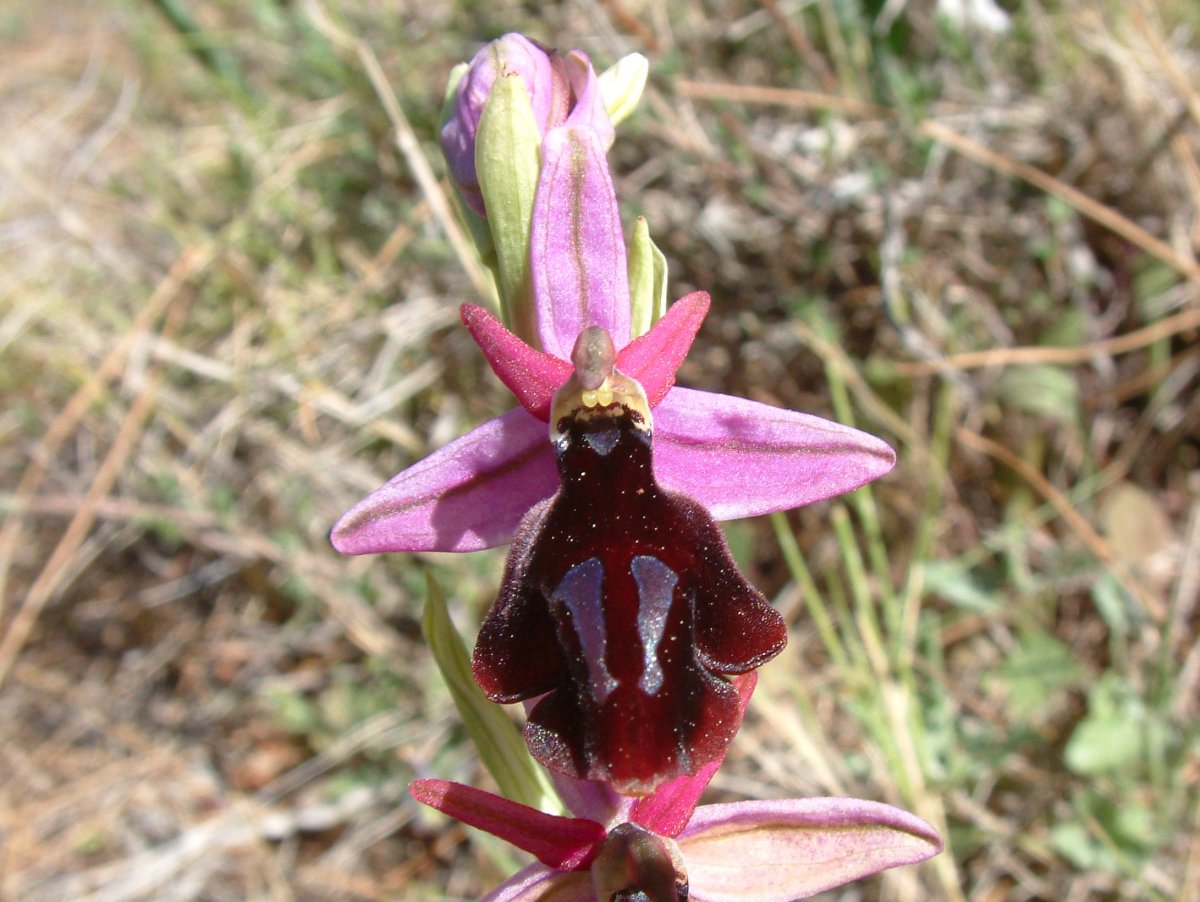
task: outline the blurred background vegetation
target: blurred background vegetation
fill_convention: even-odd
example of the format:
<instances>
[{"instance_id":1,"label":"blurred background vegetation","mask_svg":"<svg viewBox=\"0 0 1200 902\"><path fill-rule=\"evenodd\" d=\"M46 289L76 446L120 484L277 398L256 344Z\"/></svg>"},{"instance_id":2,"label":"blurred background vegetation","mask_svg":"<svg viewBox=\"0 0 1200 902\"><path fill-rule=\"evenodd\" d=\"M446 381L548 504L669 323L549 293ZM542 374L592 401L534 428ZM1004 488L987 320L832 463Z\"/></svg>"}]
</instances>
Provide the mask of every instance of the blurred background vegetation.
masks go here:
<instances>
[{"instance_id":1,"label":"blurred background vegetation","mask_svg":"<svg viewBox=\"0 0 1200 902\"><path fill-rule=\"evenodd\" d=\"M649 92L611 154L626 221L643 214L671 263L672 297L704 287L715 304L680 381L856 423L898 447L897 470L868 491L773 518L727 524L736 556L793 625L790 649L769 665L712 799L844 794L898 803L939 824L949 841L943 856L828 895L829 900L1200 899L1200 265L1200 8L1193 2L810 0L429 3L410 0L18 0L0 9L0 621L0 895L14 899L476 899L520 862L407 799L403 787L416 775L487 784L419 635L426 573L434 572L468 636L492 598L504 553L339 558L325 538L336 516L396 471L511 404L457 321L457 303L478 298L446 242L433 192L413 176L423 161L443 175L435 137L445 76L484 40L516 28L559 48L584 48L601 68L634 49L651 59Z\"/></svg>"}]
</instances>

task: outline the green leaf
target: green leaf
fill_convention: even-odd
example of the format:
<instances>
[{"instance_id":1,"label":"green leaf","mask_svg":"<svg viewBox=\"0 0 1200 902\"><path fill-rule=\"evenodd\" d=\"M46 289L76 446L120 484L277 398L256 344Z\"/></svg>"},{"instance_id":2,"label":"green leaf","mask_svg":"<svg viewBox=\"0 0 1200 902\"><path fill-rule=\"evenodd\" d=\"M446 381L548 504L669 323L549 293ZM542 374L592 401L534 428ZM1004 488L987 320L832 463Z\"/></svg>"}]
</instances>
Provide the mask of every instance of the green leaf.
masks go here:
<instances>
[{"instance_id":1,"label":"green leaf","mask_svg":"<svg viewBox=\"0 0 1200 902\"><path fill-rule=\"evenodd\" d=\"M540 136L528 92L521 78L515 74L497 78L484 108L476 135L476 172L487 213L487 220L496 254L503 316L506 325L527 342L538 346L530 274L530 242L532 215L540 168Z\"/></svg>"},{"instance_id":2,"label":"green leaf","mask_svg":"<svg viewBox=\"0 0 1200 902\"><path fill-rule=\"evenodd\" d=\"M1089 697L1089 710L1087 715L1075 728L1064 751L1064 761L1073 772L1082 776L1093 776L1127 769L1137 765L1144 757L1147 730L1146 713L1141 702L1121 680L1115 677L1101 680L1093 689Z\"/></svg>"},{"instance_id":3,"label":"green leaf","mask_svg":"<svg viewBox=\"0 0 1200 902\"><path fill-rule=\"evenodd\" d=\"M1088 340L1088 317L1080 307L1071 307L1062 311L1038 336L1038 343L1047 346L1071 347L1083 344Z\"/></svg>"},{"instance_id":4,"label":"green leaf","mask_svg":"<svg viewBox=\"0 0 1200 902\"><path fill-rule=\"evenodd\" d=\"M924 576L925 586L927 591L962 609L983 614L991 614L999 609L1001 602L999 597L982 586L973 578L970 568L958 561L931 561L926 566Z\"/></svg>"},{"instance_id":5,"label":"green leaf","mask_svg":"<svg viewBox=\"0 0 1200 902\"><path fill-rule=\"evenodd\" d=\"M1000 379L999 386L1001 397L1012 406L1031 414L1048 417L1064 424L1074 424L1078 418L1079 394L1078 384L1072 375L1063 369L1051 366L1036 365L1015 367L1006 371Z\"/></svg>"},{"instance_id":6,"label":"green leaf","mask_svg":"<svg viewBox=\"0 0 1200 902\"><path fill-rule=\"evenodd\" d=\"M422 619L422 631L467 730L478 750L482 761L506 798L551 813L561 813L561 804L548 778L529 755L519 731L499 706L487 700L474 680L466 647L451 622L443 593L431 574L427 576L427 600Z\"/></svg>"},{"instance_id":7,"label":"green leaf","mask_svg":"<svg viewBox=\"0 0 1200 902\"><path fill-rule=\"evenodd\" d=\"M613 125L617 125L631 114L640 100L648 75L648 60L640 53L630 53L599 75L599 85L609 117Z\"/></svg>"},{"instance_id":8,"label":"green leaf","mask_svg":"<svg viewBox=\"0 0 1200 902\"><path fill-rule=\"evenodd\" d=\"M1090 835L1085 826L1075 820L1054 825L1049 832L1051 846L1079 870L1084 871L1104 871L1110 873L1120 873L1120 863L1117 857L1101 843Z\"/></svg>"},{"instance_id":9,"label":"green leaf","mask_svg":"<svg viewBox=\"0 0 1200 902\"><path fill-rule=\"evenodd\" d=\"M1141 756L1141 739L1139 725L1131 719L1114 717L1106 719L1090 718L1081 723L1072 734L1065 757L1066 762L1072 771L1082 776L1092 776L1127 768Z\"/></svg>"},{"instance_id":10,"label":"green leaf","mask_svg":"<svg viewBox=\"0 0 1200 902\"><path fill-rule=\"evenodd\" d=\"M1143 320L1149 320L1164 316L1169 312L1168 307L1171 291L1179 282L1180 277L1175 268L1159 260L1147 257L1141 260L1134 274L1131 288L1138 310Z\"/></svg>"},{"instance_id":11,"label":"green leaf","mask_svg":"<svg viewBox=\"0 0 1200 902\"><path fill-rule=\"evenodd\" d=\"M1008 703L1017 719L1026 720L1046 706L1052 693L1078 685L1085 679L1085 673L1067 646L1045 633L1038 632L1021 635L1017 646L1000 668L999 676L1008 691Z\"/></svg>"},{"instance_id":12,"label":"green leaf","mask_svg":"<svg viewBox=\"0 0 1200 902\"><path fill-rule=\"evenodd\" d=\"M1156 818L1162 812L1138 802L1123 792L1117 800L1089 791L1084 791L1073 796L1074 817L1050 828L1051 845L1080 870L1098 870L1127 876L1136 879L1141 874L1148 856L1170 839L1170 834Z\"/></svg>"}]
</instances>

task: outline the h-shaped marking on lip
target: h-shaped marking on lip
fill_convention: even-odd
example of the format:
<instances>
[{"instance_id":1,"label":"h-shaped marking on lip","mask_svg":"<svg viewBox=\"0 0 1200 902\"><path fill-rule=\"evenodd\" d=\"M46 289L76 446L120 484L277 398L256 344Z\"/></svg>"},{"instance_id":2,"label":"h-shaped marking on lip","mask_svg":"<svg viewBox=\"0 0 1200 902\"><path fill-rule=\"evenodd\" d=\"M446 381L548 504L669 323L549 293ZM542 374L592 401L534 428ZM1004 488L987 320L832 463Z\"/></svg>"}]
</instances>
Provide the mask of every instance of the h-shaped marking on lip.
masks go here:
<instances>
[{"instance_id":1,"label":"h-shaped marking on lip","mask_svg":"<svg viewBox=\"0 0 1200 902\"><path fill-rule=\"evenodd\" d=\"M617 680L608 669L606 657L608 639L603 606L604 564L593 556L568 570L550 596L552 600L566 608L588 670L588 677L597 701L602 704L617 686ZM637 631L643 657L643 669L639 682L640 689L649 696L661 691L665 678L658 652L666 633L668 616L679 576L659 559L648 554L633 557L630 567L638 592Z\"/></svg>"}]
</instances>

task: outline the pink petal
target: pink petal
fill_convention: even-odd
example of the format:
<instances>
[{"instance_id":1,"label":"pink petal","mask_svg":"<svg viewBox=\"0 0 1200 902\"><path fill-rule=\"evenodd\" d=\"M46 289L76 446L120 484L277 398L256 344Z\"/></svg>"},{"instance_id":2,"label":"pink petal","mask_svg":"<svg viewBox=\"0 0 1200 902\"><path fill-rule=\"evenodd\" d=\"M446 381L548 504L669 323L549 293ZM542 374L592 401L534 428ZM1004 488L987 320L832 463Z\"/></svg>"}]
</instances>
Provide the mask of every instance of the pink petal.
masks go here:
<instances>
[{"instance_id":1,"label":"pink petal","mask_svg":"<svg viewBox=\"0 0 1200 902\"><path fill-rule=\"evenodd\" d=\"M625 246L613 187L600 134L588 126L564 126L547 131L543 144L543 165L534 205L531 239L531 276L542 350L564 360L569 359L578 334L591 324L608 330L617 348L629 343L630 324L629 293Z\"/></svg>"},{"instance_id":2,"label":"pink petal","mask_svg":"<svg viewBox=\"0 0 1200 902\"><path fill-rule=\"evenodd\" d=\"M471 551L507 543L525 511L557 490L558 476L545 425L519 408L482 425L398 474L344 515L334 527L330 540L338 551L350 554L408 551Z\"/></svg>"},{"instance_id":3,"label":"pink petal","mask_svg":"<svg viewBox=\"0 0 1200 902\"><path fill-rule=\"evenodd\" d=\"M476 788L444 780L422 779L409 784L409 792L416 800L463 822L498 837L531 854L548 867L561 871L582 869L595 857L606 834L605 828L595 821L552 815Z\"/></svg>"},{"instance_id":4,"label":"pink petal","mask_svg":"<svg viewBox=\"0 0 1200 902\"><path fill-rule=\"evenodd\" d=\"M792 902L894 866L920 862L942 851L941 836L925 821L890 805L853 799L812 798L795 800L722 804L701 807L678 841L686 860L693 902Z\"/></svg>"},{"instance_id":5,"label":"pink petal","mask_svg":"<svg viewBox=\"0 0 1200 902\"><path fill-rule=\"evenodd\" d=\"M710 299L706 292L698 291L677 300L649 331L621 349L617 359L617 368L623 373L637 380L646 392L650 407L658 405L674 384L676 372L682 364L709 309Z\"/></svg>"},{"instance_id":6,"label":"pink petal","mask_svg":"<svg viewBox=\"0 0 1200 902\"><path fill-rule=\"evenodd\" d=\"M707 506L716 519L734 519L794 508L845 493L889 472L896 458L888 444L868 434L825 419L726 395L673 387L654 412L654 472L663 486L689 495Z\"/></svg>"},{"instance_id":7,"label":"pink petal","mask_svg":"<svg viewBox=\"0 0 1200 902\"><path fill-rule=\"evenodd\" d=\"M485 309L477 305L465 304L461 309L462 320L485 355L494 372L528 412L542 421L547 423L554 393L562 386L573 371L570 363L532 348L505 327L498 319Z\"/></svg>"},{"instance_id":8,"label":"pink petal","mask_svg":"<svg viewBox=\"0 0 1200 902\"><path fill-rule=\"evenodd\" d=\"M592 881L587 872L562 872L550 870L540 864L533 864L523 869L485 897L481 902L596 902Z\"/></svg>"},{"instance_id":9,"label":"pink petal","mask_svg":"<svg viewBox=\"0 0 1200 902\"><path fill-rule=\"evenodd\" d=\"M725 759L721 757L704 765L695 775L679 777L664 784L650 795L635 801L628 820L642 825L662 836L675 837L681 833L691 818L699 801L712 777ZM744 715L757 681L757 673L753 671L735 677L731 680L737 688L740 696L740 717Z\"/></svg>"}]
</instances>

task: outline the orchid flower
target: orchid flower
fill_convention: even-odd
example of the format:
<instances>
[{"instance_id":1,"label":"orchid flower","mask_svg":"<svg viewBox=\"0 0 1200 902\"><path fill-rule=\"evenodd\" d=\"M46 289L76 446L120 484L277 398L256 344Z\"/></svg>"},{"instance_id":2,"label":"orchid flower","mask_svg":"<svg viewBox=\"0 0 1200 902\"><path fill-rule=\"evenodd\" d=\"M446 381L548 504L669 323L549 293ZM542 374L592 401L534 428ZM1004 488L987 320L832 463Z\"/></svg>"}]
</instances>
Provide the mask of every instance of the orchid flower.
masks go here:
<instances>
[{"instance_id":1,"label":"orchid flower","mask_svg":"<svg viewBox=\"0 0 1200 902\"><path fill-rule=\"evenodd\" d=\"M625 794L641 794L722 757L741 720L735 689L723 675L744 673L774 657L787 644L784 620L738 571L719 528L702 505L685 495L663 489L653 475L653 433L649 399L643 384L618 369L611 336L597 325L581 331L572 355L575 370L552 397L550 423L561 483L554 496L532 508L518 527L497 599L480 628L473 658L474 677L488 698L501 703L534 699L524 731L533 757L554 771L611 784ZM661 387L647 379L656 396Z\"/></svg>"},{"instance_id":2,"label":"orchid flower","mask_svg":"<svg viewBox=\"0 0 1200 902\"><path fill-rule=\"evenodd\" d=\"M542 149L544 159L533 216L530 257L539 352L506 331L482 308L465 306L463 318L495 370L522 405L474 429L397 475L345 514L335 526L330 539L340 552L354 554L412 551L473 551L510 542L524 513L553 494L560 483L547 427L553 395L574 371L569 357L581 332L590 325L607 331L616 349L615 369L641 383L653 414L655 479L665 488L697 500L718 520L742 518L794 508L848 492L890 471L895 455L886 443L864 432L821 418L727 395L674 386L675 375L707 311L708 294L698 291L676 302L648 333L631 341L629 287L621 225L601 138L587 126L564 126L548 131Z\"/></svg>"},{"instance_id":3,"label":"orchid flower","mask_svg":"<svg viewBox=\"0 0 1200 902\"><path fill-rule=\"evenodd\" d=\"M741 720L727 675L745 673L779 653L787 640L783 620L740 574L712 517L740 517L798 506L852 489L890 469L895 455L882 441L836 423L736 398L674 387L674 378L709 306L702 291L681 299L645 334L631 341L629 289L623 236L601 136L587 126L564 126L547 131L531 233L531 271L540 351L529 346L480 307L464 306L463 319L500 378L515 393L522 407L490 422L402 473L346 514L333 531L334 546L349 553L413 550L471 550L515 538L499 595L480 631L472 663L476 679L492 701L537 700L524 730L534 757L553 770L578 778L610 782L623 792L643 794L722 757Z\"/></svg>"},{"instance_id":4,"label":"orchid flower","mask_svg":"<svg viewBox=\"0 0 1200 902\"><path fill-rule=\"evenodd\" d=\"M928 823L898 808L857 799L821 798L696 805L721 760L717 760L693 776L678 778L640 800L619 796L606 785L558 778L559 793L573 817L552 815L466 785L434 779L415 780L409 791L418 801L505 840L534 855L536 860L486 896L483 902L612 902L617 899L657 902L791 902L895 866L920 862L942 851L942 838ZM743 709L754 687L754 674L735 679Z\"/></svg>"}]
</instances>

